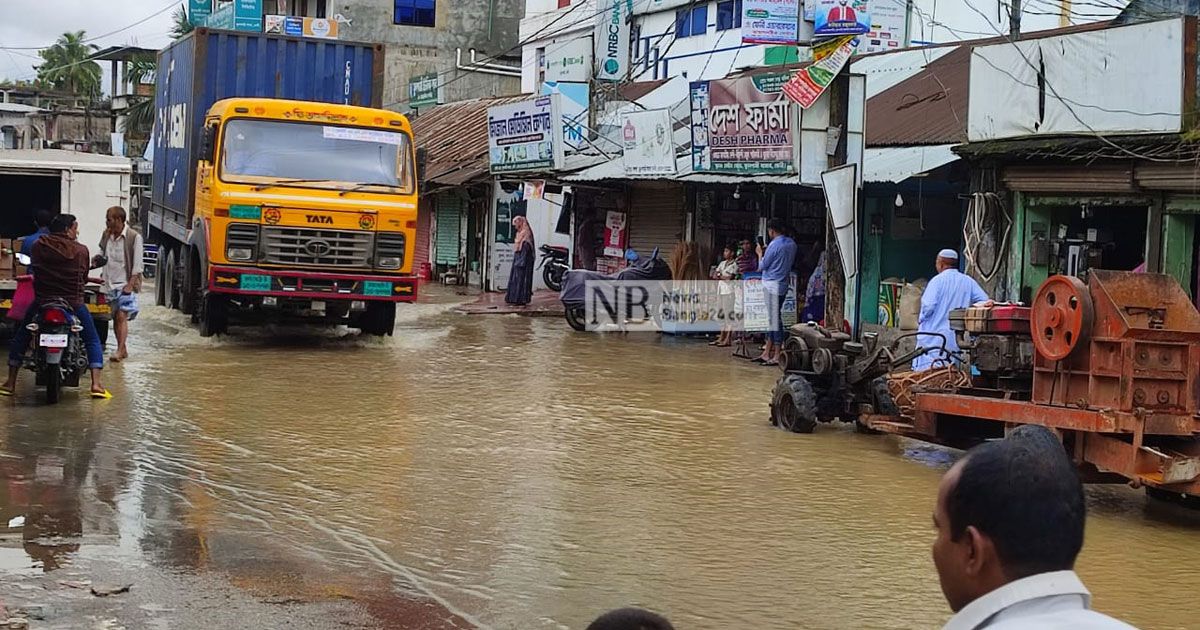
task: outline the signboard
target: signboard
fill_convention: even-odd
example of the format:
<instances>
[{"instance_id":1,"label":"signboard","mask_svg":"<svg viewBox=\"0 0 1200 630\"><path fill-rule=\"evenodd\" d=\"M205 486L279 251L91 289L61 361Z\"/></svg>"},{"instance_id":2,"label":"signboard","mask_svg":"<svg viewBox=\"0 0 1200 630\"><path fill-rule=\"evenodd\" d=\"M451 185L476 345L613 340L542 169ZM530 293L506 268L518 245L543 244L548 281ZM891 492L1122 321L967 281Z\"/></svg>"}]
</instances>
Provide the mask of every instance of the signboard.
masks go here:
<instances>
[{"instance_id":1,"label":"signboard","mask_svg":"<svg viewBox=\"0 0 1200 630\"><path fill-rule=\"evenodd\" d=\"M815 63L800 70L782 88L787 97L807 109L815 103L845 66L853 54L859 44L859 38L850 35L823 43L813 49Z\"/></svg>"},{"instance_id":2,"label":"signboard","mask_svg":"<svg viewBox=\"0 0 1200 630\"><path fill-rule=\"evenodd\" d=\"M560 113L563 123L563 139L566 150L578 151L587 145L586 136L589 125L590 83L544 81L541 94L546 95L559 94Z\"/></svg>"},{"instance_id":3,"label":"signboard","mask_svg":"<svg viewBox=\"0 0 1200 630\"><path fill-rule=\"evenodd\" d=\"M870 6L871 29L865 35L857 53L862 54L899 49L907 46L907 8L904 4L888 0L872 0Z\"/></svg>"},{"instance_id":4,"label":"signboard","mask_svg":"<svg viewBox=\"0 0 1200 630\"><path fill-rule=\"evenodd\" d=\"M193 25L200 25L205 24L208 17L212 12L212 8L213 0L189 0L188 12L189 20Z\"/></svg>"},{"instance_id":5,"label":"signboard","mask_svg":"<svg viewBox=\"0 0 1200 630\"><path fill-rule=\"evenodd\" d=\"M591 37L582 37L561 43L554 43L547 46L545 57L544 82L588 82L591 75L592 69L593 46Z\"/></svg>"},{"instance_id":6,"label":"signboard","mask_svg":"<svg viewBox=\"0 0 1200 630\"><path fill-rule=\"evenodd\" d=\"M793 137L791 131L792 116L790 102L783 95L782 88L791 76L787 73L769 73L752 76L693 84L692 104L693 120L693 165L695 170L743 174L782 174L794 172ZM702 125L703 133L697 133Z\"/></svg>"},{"instance_id":7,"label":"signboard","mask_svg":"<svg viewBox=\"0 0 1200 630\"><path fill-rule=\"evenodd\" d=\"M625 79L630 69L630 23L633 11L633 0L600 0L593 37L594 56L596 60L595 79L602 81L620 81Z\"/></svg>"},{"instance_id":8,"label":"signboard","mask_svg":"<svg viewBox=\"0 0 1200 630\"><path fill-rule=\"evenodd\" d=\"M871 18L867 0L816 0L814 23L814 34L819 37L865 34L871 30Z\"/></svg>"},{"instance_id":9,"label":"signboard","mask_svg":"<svg viewBox=\"0 0 1200 630\"><path fill-rule=\"evenodd\" d=\"M211 13L205 20L205 26L215 29L234 30L260 32L264 31L262 0L233 0L215 12Z\"/></svg>"},{"instance_id":10,"label":"signboard","mask_svg":"<svg viewBox=\"0 0 1200 630\"><path fill-rule=\"evenodd\" d=\"M796 45L798 39L799 17L801 0L743 0L742 33L744 43Z\"/></svg>"},{"instance_id":11,"label":"signboard","mask_svg":"<svg viewBox=\"0 0 1200 630\"><path fill-rule=\"evenodd\" d=\"M340 24L336 20L280 15L266 15L264 19L264 33L279 34L296 37L304 37L326 39L338 39Z\"/></svg>"},{"instance_id":12,"label":"signboard","mask_svg":"<svg viewBox=\"0 0 1200 630\"><path fill-rule=\"evenodd\" d=\"M421 75L411 78L409 82L409 98L408 105L413 108L423 108L437 105L439 101L439 74L435 72Z\"/></svg>"},{"instance_id":13,"label":"signboard","mask_svg":"<svg viewBox=\"0 0 1200 630\"><path fill-rule=\"evenodd\" d=\"M623 155L622 159L625 173L631 175L676 174L676 166L671 115L668 109L635 111L624 114L622 120Z\"/></svg>"},{"instance_id":14,"label":"signboard","mask_svg":"<svg viewBox=\"0 0 1200 630\"><path fill-rule=\"evenodd\" d=\"M488 109L488 132L489 164L491 173L507 173L521 171L553 170L561 168L563 160L563 130L558 95L549 95L530 100L494 106Z\"/></svg>"},{"instance_id":15,"label":"signboard","mask_svg":"<svg viewBox=\"0 0 1200 630\"><path fill-rule=\"evenodd\" d=\"M627 244L628 233L627 229L627 217L625 213L616 211L608 211L606 216L603 255L611 257L620 257L624 256Z\"/></svg>"},{"instance_id":16,"label":"signboard","mask_svg":"<svg viewBox=\"0 0 1200 630\"><path fill-rule=\"evenodd\" d=\"M768 300L761 273L745 273L742 282L742 323L745 330L751 332L763 332L771 330L771 315L768 305ZM797 293L798 275L793 272L790 276L788 290L782 305L782 316L784 327L790 327L798 322Z\"/></svg>"}]
</instances>

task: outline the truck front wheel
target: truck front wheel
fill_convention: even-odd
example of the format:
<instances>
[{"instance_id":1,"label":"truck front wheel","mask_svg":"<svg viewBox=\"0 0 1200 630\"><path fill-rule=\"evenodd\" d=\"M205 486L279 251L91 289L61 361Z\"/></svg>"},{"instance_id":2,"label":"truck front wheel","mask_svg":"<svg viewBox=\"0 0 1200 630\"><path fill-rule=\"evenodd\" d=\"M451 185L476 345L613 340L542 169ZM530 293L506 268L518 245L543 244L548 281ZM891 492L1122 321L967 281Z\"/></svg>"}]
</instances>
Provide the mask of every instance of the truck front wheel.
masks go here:
<instances>
[{"instance_id":1,"label":"truck front wheel","mask_svg":"<svg viewBox=\"0 0 1200 630\"><path fill-rule=\"evenodd\" d=\"M365 334L375 336L392 336L394 331L396 311L396 304L389 302L369 302L361 320L360 329Z\"/></svg>"},{"instance_id":2,"label":"truck front wheel","mask_svg":"<svg viewBox=\"0 0 1200 630\"><path fill-rule=\"evenodd\" d=\"M200 336L205 338L226 333L228 326L228 300L226 296L205 291L200 299L197 314Z\"/></svg>"}]
</instances>

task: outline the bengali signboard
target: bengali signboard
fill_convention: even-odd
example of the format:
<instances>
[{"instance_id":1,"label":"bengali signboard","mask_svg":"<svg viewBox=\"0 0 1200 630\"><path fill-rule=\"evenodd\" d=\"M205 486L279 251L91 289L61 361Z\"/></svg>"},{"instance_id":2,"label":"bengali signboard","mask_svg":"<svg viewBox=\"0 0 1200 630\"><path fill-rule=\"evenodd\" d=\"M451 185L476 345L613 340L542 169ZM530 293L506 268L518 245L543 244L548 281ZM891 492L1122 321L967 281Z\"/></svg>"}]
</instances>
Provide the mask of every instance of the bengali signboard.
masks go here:
<instances>
[{"instance_id":1,"label":"bengali signboard","mask_svg":"<svg viewBox=\"0 0 1200 630\"><path fill-rule=\"evenodd\" d=\"M205 24L208 17L212 12L213 0L189 0L189 10L188 8L189 21L194 25L201 25Z\"/></svg>"},{"instance_id":2,"label":"bengali signboard","mask_svg":"<svg viewBox=\"0 0 1200 630\"><path fill-rule=\"evenodd\" d=\"M871 30L871 18L867 0L816 0L814 19L814 34L819 37L865 34Z\"/></svg>"},{"instance_id":3,"label":"bengali signboard","mask_svg":"<svg viewBox=\"0 0 1200 630\"><path fill-rule=\"evenodd\" d=\"M488 109L488 130L489 164L491 173L508 173L522 171L542 171L562 168L564 151L563 142L563 130L558 95L554 94L520 102L494 106Z\"/></svg>"},{"instance_id":4,"label":"bengali signboard","mask_svg":"<svg viewBox=\"0 0 1200 630\"><path fill-rule=\"evenodd\" d=\"M863 37L863 44L858 48L857 54L864 54L898 49L907 46L907 8L901 3L885 0L872 0L870 17L871 23L871 28Z\"/></svg>"},{"instance_id":5,"label":"bengali signboard","mask_svg":"<svg viewBox=\"0 0 1200 630\"><path fill-rule=\"evenodd\" d=\"M595 79L602 81L620 81L625 79L630 70L631 22L633 10L633 0L598 0L598 9L593 37L594 55L596 60Z\"/></svg>"},{"instance_id":6,"label":"bengali signboard","mask_svg":"<svg viewBox=\"0 0 1200 630\"><path fill-rule=\"evenodd\" d=\"M744 274L741 289L742 322L744 330L752 332L763 332L772 330L771 321L772 317L761 272ZM798 275L792 272L789 279L789 286L782 305L782 320L785 327L793 326L799 321L797 298Z\"/></svg>"},{"instance_id":7,"label":"bengali signboard","mask_svg":"<svg viewBox=\"0 0 1200 630\"><path fill-rule=\"evenodd\" d=\"M635 111L624 114L622 123L623 155L622 159L625 173L632 175L653 175L658 174L671 175L676 173L676 164L670 111L666 109Z\"/></svg>"},{"instance_id":8,"label":"bengali signboard","mask_svg":"<svg viewBox=\"0 0 1200 630\"><path fill-rule=\"evenodd\" d=\"M791 104L782 93L783 85L792 77L787 73L768 73L753 76L696 83L692 84L693 165L695 170L743 174L783 174L795 172L793 145Z\"/></svg>"},{"instance_id":9,"label":"bengali signboard","mask_svg":"<svg viewBox=\"0 0 1200 630\"><path fill-rule=\"evenodd\" d=\"M209 28L218 29L260 32L264 30L262 0L233 0L206 17L203 24Z\"/></svg>"},{"instance_id":10,"label":"bengali signboard","mask_svg":"<svg viewBox=\"0 0 1200 630\"><path fill-rule=\"evenodd\" d=\"M815 63L800 70L782 88L787 97L796 102L806 109L810 107L816 102L846 65L860 43L856 36L848 36L831 40L813 48Z\"/></svg>"},{"instance_id":11,"label":"bengali signboard","mask_svg":"<svg viewBox=\"0 0 1200 630\"><path fill-rule=\"evenodd\" d=\"M264 32L274 34L279 34L296 37L304 37L326 39L338 39L339 33L339 25L338 21L319 18L310 18L294 16L274 15L266 15L264 19Z\"/></svg>"},{"instance_id":12,"label":"bengali signboard","mask_svg":"<svg viewBox=\"0 0 1200 630\"><path fill-rule=\"evenodd\" d=\"M439 103L439 74L435 72L417 76L410 79L409 84L409 100L408 105L414 109L434 106Z\"/></svg>"},{"instance_id":13,"label":"bengali signboard","mask_svg":"<svg viewBox=\"0 0 1200 630\"><path fill-rule=\"evenodd\" d=\"M743 0L742 35L744 43L795 45L798 40L799 17L801 0Z\"/></svg>"},{"instance_id":14,"label":"bengali signboard","mask_svg":"<svg viewBox=\"0 0 1200 630\"><path fill-rule=\"evenodd\" d=\"M547 45L545 54L544 81L549 82L585 82L589 81L592 69L593 46L591 37L582 37L562 43L555 43Z\"/></svg>"}]
</instances>

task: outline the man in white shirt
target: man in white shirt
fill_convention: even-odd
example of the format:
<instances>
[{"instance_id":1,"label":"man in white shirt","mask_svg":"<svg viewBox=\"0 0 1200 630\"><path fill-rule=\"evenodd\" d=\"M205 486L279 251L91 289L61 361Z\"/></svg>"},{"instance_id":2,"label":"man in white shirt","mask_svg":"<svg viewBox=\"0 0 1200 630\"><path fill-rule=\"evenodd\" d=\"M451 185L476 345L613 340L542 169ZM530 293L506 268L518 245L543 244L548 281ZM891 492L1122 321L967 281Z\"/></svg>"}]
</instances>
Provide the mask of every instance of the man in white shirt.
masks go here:
<instances>
[{"instance_id":1,"label":"man in white shirt","mask_svg":"<svg viewBox=\"0 0 1200 630\"><path fill-rule=\"evenodd\" d=\"M143 259L143 238L137 231L127 226L125 210L118 205L108 209L106 217L106 228L100 243L100 250L106 261L103 268L104 290L113 313L114 330L118 346L116 353L109 360L118 362L128 357L127 345L129 322L136 319L139 310L138 300L144 268Z\"/></svg>"},{"instance_id":2,"label":"man in white shirt","mask_svg":"<svg viewBox=\"0 0 1200 630\"><path fill-rule=\"evenodd\" d=\"M945 625L944 630L1031 630L1048 629L1099 630L1129 630L1132 626L1090 610L1090 593L1072 570L1084 539L1085 504L1083 490L1075 469L1055 435L1041 426L1022 426L1002 440L990 442L971 450L945 474L940 485L934 519L937 537L931 550L945 597L956 615Z\"/></svg>"}]
</instances>

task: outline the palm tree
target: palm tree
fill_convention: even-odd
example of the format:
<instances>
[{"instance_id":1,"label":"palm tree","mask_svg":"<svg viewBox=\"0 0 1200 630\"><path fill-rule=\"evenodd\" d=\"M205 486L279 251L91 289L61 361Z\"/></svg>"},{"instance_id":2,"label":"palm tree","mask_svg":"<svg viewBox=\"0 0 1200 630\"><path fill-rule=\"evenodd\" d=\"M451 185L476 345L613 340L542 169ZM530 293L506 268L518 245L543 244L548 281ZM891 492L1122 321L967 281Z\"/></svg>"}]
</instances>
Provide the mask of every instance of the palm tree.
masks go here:
<instances>
[{"instance_id":1,"label":"palm tree","mask_svg":"<svg viewBox=\"0 0 1200 630\"><path fill-rule=\"evenodd\" d=\"M179 39L189 33L194 29L194 25L190 20L185 6L181 5L173 14L173 19L174 23L170 33L174 39Z\"/></svg>"},{"instance_id":2,"label":"palm tree","mask_svg":"<svg viewBox=\"0 0 1200 630\"><path fill-rule=\"evenodd\" d=\"M128 133L139 136L147 136L152 130L155 112L153 95L149 96L143 96L135 94L130 96L131 104L126 111L126 118L123 129ZM124 79L126 83L135 86L147 83L156 71L156 60L149 58L141 58L126 62L124 72Z\"/></svg>"},{"instance_id":3,"label":"palm tree","mask_svg":"<svg viewBox=\"0 0 1200 630\"><path fill-rule=\"evenodd\" d=\"M64 33L53 46L38 51L44 62L37 67L39 81L46 83L54 89L85 97L90 101L100 95L102 72L100 65L89 58L99 48L94 45L86 43L85 31Z\"/></svg>"}]
</instances>

